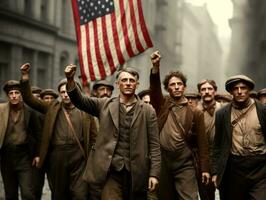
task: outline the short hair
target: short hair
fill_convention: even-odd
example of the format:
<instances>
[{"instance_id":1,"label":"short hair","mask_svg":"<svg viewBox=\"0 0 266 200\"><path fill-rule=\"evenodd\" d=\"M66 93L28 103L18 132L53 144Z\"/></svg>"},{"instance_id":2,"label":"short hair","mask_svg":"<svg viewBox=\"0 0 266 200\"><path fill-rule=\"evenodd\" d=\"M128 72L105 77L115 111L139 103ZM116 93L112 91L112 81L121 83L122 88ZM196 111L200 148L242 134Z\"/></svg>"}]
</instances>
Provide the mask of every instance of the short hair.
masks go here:
<instances>
[{"instance_id":1,"label":"short hair","mask_svg":"<svg viewBox=\"0 0 266 200\"><path fill-rule=\"evenodd\" d=\"M168 89L168 85L169 81L172 77L175 77L181 79L182 83L183 81L184 86L186 86L187 79L185 75L180 71L171 71L167 76L166 74L164 81L163 80L164 89L166 90Z\"/></svg>"},{"instance_id":2,"label":"short hair","mask_svg":"<svg viewBox=\"0 0 266 200\"><path fill-rule=\"evenodd\" d=\"M217 86L215 81L213 80L205 79L201 81L197 84L198 91L200 92L200 89L203 84L208 83L211 85L212 85L212 86L216 92L217 90Z\"/></svg>"},{"instance_id":3,"label":"short hair","mask_svg":"<svg viewBox=\"0 0 266 200\"><path fill-rule=\"evenodd\" d=\"M138 80L139 80L139 74L135 69L128 67L120 70L119 70L116 76L116 80L118 80L119 77L122 72L126 72L132 75Z\"/></svg>"}]
</instances>

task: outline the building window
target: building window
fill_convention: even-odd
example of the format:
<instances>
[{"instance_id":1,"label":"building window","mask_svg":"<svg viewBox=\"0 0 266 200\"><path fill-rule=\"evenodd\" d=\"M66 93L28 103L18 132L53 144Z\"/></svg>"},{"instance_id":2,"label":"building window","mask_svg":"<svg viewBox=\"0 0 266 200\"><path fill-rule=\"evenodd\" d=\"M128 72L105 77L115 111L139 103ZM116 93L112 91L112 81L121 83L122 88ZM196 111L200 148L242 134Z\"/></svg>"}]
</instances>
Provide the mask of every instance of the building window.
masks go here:
<instances>
[{"instance_id":1,"label":"building window","mask_svg":"<svg viewBox=\"0 0 266 200\"><path fill-rule=\"evenodd\" d=\"M24 14L27 16L31 16L32 14L32 4L31 0L24 0Z\"/></svg>"},{"instance_id":2,"label":"building window","mask_svg":"<svg viewBox=\"0 0 266 200\"><path fill-rule=\"evenodd\" d=\"M65 67L69 64L69 56L68 52L65 51L61 53L60 58L60 69L59 67L60 73L59 71L60 76L64 76L64 71Z\"/></svg>"},{"instance_id":3,"label":"building window","mask_svg":"<svg viewBox=\"0 0 266 200\"><path fill-rule=\"evenodd\" d=\"M10 62L9 64L10 58L11 46L9 44L0 42L0 84L2 87L4 83L11 78L9 68L10 70ZM0 92L0 96L3 97L5 96L3 91L1 87Z\"/></svg>"},{"instance_id":4,"label":"building window","mask_svg":"<svg viewBox=\"0 0 266 200\"><path fill-rule=\"evenodd\" d=\"M47 21L48 11L48 4L47 0L42 0L41 3L41 20L43 21Z\"/></svg>"},{"instance_id":5,"label":"building window","mask_svg":"<svg viewBox=\"0 0 266 200\"><path fill-rule=\"evenodd\" d=\"M49 63L49 54L43 52L39 52L38 54L38 58L37 75L37 86L41 87L42 88L47 88L49 83L52 81L48 80L48 72L49 72L51 67Z\"/></svg>"}]
</instances>

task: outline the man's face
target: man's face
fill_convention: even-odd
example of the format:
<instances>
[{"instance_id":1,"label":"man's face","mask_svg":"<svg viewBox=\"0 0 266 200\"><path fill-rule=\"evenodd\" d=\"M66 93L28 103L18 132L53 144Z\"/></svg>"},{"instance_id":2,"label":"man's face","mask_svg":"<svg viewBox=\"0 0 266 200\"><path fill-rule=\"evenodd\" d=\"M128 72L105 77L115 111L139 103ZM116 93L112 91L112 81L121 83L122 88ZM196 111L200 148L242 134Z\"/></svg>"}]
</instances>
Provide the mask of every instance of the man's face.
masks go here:
<instances>
[{"instance_id":1,"label":"man's face","mask_svg":"<svg viewBox=\"0 0 266 200\"><path fill-rule=\"evenodd\" d=\"M264 94L259 97L259 101L264 104L266 104L266 94Z\"/></svg>"},{"instance_id":2,"label":"man's face","mask_svg":"<svg viewBox=\"0 0 266 200\"><path fill-rule=\"evenodd\" d=\"M10 90L8 93L8 100L10 103L10 104L14 105L19 104L22 100L22 96L20 91L18 90Z\"/></svg>"},{"instance_id":3,"label":"man's face","mask_svg":"<svg viewBox=\"0 0 266 200\"><path fill-rule=\"evenodd\" d=\"M101 85L94 91L94 96L98 97L99 98L108 97L109 99L112 95L112 90L109 86Z\"/></svg>"},{"instance_id":4,"label":"man's face","mask_svg":"<svg viewBox=\"0 0 266 200\"><path fill-rule=\"evenodd\" d=\"M150 104L150 95L146 94L148 95L144 95L142 98L142 99L145 103Z\"/></svg>"},{"instance_id":5,"label":"man's face","mask_svg":"<svg viewBox=\"0 0 266 200\"><path fill-rule=\"evenodd\" d=\"M216 92L214 88L211 84L206 82L207 83L202 84L200 88L200 91L199 91L202 98L203 102L210 102L214 100L215 94Z\"/></svg>"},{"instance_id":6,"label":"man's face","mask_svg":"<svg viewBox=\"0 0 266 200\"><path fill-rule=\"evenodd\" d=\"M32 93L33 96L38 99L42 99L41 98L39 93Z\"/></svg>"},{"instance_id":7,"label":"man's face","mask_svg":"<svg viewBox=\"0 0 266 200\"><path fill-rule=\"evenodd\" d=\"M45 95L44 95L42 99L46 102L50 103L54 101L55 99L53 95L47 94Z\"/></svg>"},{"instance_id":8,"label":"man's face","mask_svg":"<svg viewBox=\"0 0 266 200\"><path fill-rule=\"evenodd\" d=\"M181 79L176 77L172 77L169 81L168 83L168 87L167 90L170 96L175 99L179 99L179 98L184 95L183 94L185 90L186 87L185 86Z\"/></svg>"},{"instance_id":9,"label":"man's face","mask_svg":"<svg viewBox=\"0 0 266 200\"><path fill-rule=\"evenodd\" d=\"M241 103L246 101L249 97L250 89L247 84L246 84L243 82L239 82L237 83L233 86L232 87L231 92L230 92L233 97L233 100L236 102Z\"/></svg>"},{"instance_id":10,"label":"man's face","mask_svg":"<svg viewBox=\"0 0 266 200\"><path fill-rule=\"evenodd\" d=\"M60 88L60 89L59 93L63 103L67 105L71 104L71 101L67 93L66 87L66 83L64 86L63 84Z\"/></svg>"},{"instance_id":11,"label":"man's face","mask_svg":"<svg viewBox=\"0 0 266 200\"><path fill-rule=\"evenodd\" d=\"M122 72L119 76L117 82L116 81L117 86L120 91L120 94L127 96L133 96L138 85L138 81L136 77L135 77L131 74L127 72Z\"/></svg>"},{"instance_id":12,"label":"man's face","mask_svg":"<svg viewBox=\"0 0 266 200\"><path fill-rule=\"evenodd\" d=\"M194 97L186 97L188 100L188 104L193 107L197 107L198 103L198 98Z\"/></svg>"}]
</instances>

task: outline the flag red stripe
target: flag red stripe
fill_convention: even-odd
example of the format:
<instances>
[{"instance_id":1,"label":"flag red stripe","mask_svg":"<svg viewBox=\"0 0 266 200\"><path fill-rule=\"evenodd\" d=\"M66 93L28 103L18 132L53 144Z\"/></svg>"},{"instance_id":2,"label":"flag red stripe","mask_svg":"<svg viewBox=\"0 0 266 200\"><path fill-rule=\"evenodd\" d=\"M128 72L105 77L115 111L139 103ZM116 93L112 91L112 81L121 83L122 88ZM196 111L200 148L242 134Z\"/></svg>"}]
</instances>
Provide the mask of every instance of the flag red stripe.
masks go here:
<instances>
[{"instance_id":1,"label":"flag red stripe","mask_svg":"<svg viewBox=\"0 0 266 200\"><path fill-rule=\"evenodd\" d=\"M80 23L80 18L78 12L78 7L77 2L76 0L72 0L72 7L75 25L76 32L77 44L78 51L79 57L80 70L82 79L83 85L87 84L86 73L85 75L84 69L83 58L81 46L81 40Z\"/></svg>"},{"instance_id":2,"label":"flag red stripe","mask_svg":"<svg viewBox=\"0 0 266 200\"><path fill-rule=\"evenodd\" d=\"M140 20L140 24L142 32L143 32L143 36L147 45L147 47L152 47L153 45L147 29L144 19L144 17L142 9L141 0L137 0L139 16Z\"/></svg>"},{"instance_id":3,"label":"flag red stripe","mask_svg":"<svg viewBox=\"0 0 266 200\"><path fill-rule=\"evenodd\" d=\"M95 51L96 55L96 59L98 66L101 78L106 77L106 75L103 62L102 57L100 51L99 43L98 32L97 22L95 18L92 23L93 23L94 40ZM97 67L96 65L95 67Z\"/></svg>"},{"instance_id":4,"label":"flag red stripe","mask_svg":"<svg viewBox=\"0 0 266 200\"><path fill-rule=\"evenodd\" d=\"M107 32L106 22L106 18L104 15L101 20L102 24L102 32L103 42L104 46L107 59L108 62L110 67L111 72L114 72L116 70L115 67L112 55L110 50L109 41L108 35Z\"/></svg>"},{"instance_id":5,"label":"flag red stripe","mask_svg":"<svg viewBox=\"0 0 266 200\"><path fill-rule=\"evenodd\" d=\"M134 52L133 52L131 44L128 36L128 32L126 19L126 15L124 6L124 2L125 1L121 0L119 2L120 13L121 17L121 23L124 39L124 40L126 47L127 52L129 56L129 57L133 57L134 56Z\"/></svg>"},{"instance_id":6,"label":"flag red stripe","mask_svg":"<svg viewBox=\"0 0 266 200\"><path fill-rule=\"evenodd\" d=\"M125 60L121 50L121 46L120 46L118 34L117 27L116 23L117 23L116 17L115 13L112 13L111 16L112 30L114 41L116 47L116 51L118 58L120 66L121 65L125 63Z\"/></svg>"},{"instance_id":7,"label":"flag red stripe","mask_svg":"<svg viewBox=\"0 0 266 200\"><path fill-rule=\"evenodd\" d=\"M137 31L137 27L135 13L133 2L133 0L129 0L129 5L131 6L129 6L131 21L133 29L134 36L135 40L136 46L139 52L143 52L144 50L144 49L139 39L138 33Z\"/></svg>"},{"instance_id":8,"label":"flag red stripe","mask_svg":"<svg viewBox=\"0 0 266 200\"><path fill-rule=\"evenodd\" d=\"M95 80L96 79L93 66L92 61L91 53L90 44L90 37L89 28L89 24L88 22L85 26L86 34L87 51L87 56L89 71L90 74L89 75L91 80Z\"/></svg>"}]
</instances>

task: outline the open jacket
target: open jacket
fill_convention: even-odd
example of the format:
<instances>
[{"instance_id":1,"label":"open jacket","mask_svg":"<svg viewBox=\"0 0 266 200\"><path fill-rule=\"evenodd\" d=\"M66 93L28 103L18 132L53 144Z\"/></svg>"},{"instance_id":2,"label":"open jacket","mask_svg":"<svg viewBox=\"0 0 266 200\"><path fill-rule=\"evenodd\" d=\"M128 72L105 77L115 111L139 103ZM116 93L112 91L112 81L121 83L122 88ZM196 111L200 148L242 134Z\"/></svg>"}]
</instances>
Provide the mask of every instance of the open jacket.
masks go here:
<instances>
[{"instance_id":1,"label":"open jacket","mask_svg":"<svg viewBox=\"0 0 266 200\"><path fill-rule=\"evenodd\" d=\"M226 167L232 144L232 136L231 115L231 103L230 103L225 106L216 112L215 131L215 132L212 161L212 173L213 175L217 175L217 181L218 185L221 183ZM257 101L255 101L255 103L257 111L258 118L260 123L265 140L266 140L266 106Z\"/></svg>"},{"instance_id":2,"label":"open jacket","mask_svg":"<svg viewBox=\"0 0 266 200\"><path fill-rule=\"evenodd\" d=\"M57 100L56 100L50 104L42 100L36 99L38 98L33 97L29 83L29 81L21 81L21 88L24 101L30 106L34 109L44 114L45 114L45 118L42 137L39 156L40 156L40 166L42 166L49 150L49 146L53 137L54 130L57 117L59 112L62 107L62 103ZM82 126L84 143L83 148L85 152L85 153L87 157L91 147L95 142L97 134L95 123L92 116L91 116L84 112L82 112L82 122L83 120Z\"/></svg>"},{"instance_id":3,"label":"open jacket","mask_svg":"<svg viewBox=\"0 0 266 200\"><path fill-rule=\"evenodd\" d=\"M84 176L85 180L92 184L96 184L102 187L106 180L108 171L110 170L111 162L113 158L115 149L118 142L119 134L119 97L111 98L99 98L83 96L76 86L74 89L68 92L70 99L77 107L86 112L99 118L100 126L96 143L89 156ZM155 177L159 179L160 169L160 160L161 162L158 134L157 118L154 109L149 105L144 103L138 99L132 120L130 131L130 162L133 190L134 191L140 191L147 190L149 177Z\"/></svg>"},{"instance_id":4,"label":"open jacket","mask_svg":"<svg viewBox=\"0 0 266 200\"><path fill-rule=\"evenodd\" d=\"M38 119L37 112L31 109L31 108L24 104L23 106L24 118L25 126L26 128L27 138L25 142L27 143L32 157L35 157L38 153L38 147L40 143L41 135L41 125ZM1 119L0 127L0 150L3 145L4 140L6 132L8 125L9 116L10 112L10 107L9 102L5 103L1 103L0 106L0 121Z\"/></svg>"},{"instance_id":5,"label":"open jacket","mask_svg":"<svg viewBox=\"0 0 266 200\"><path fill-rule=\"evenodd\" d=\"M186 114L186 124L182 124L185 130L185 134L192 132L196 134L196 141L188 139L187 141L196 142L196 144L187 144L191 147L196 145L198 152L199 156L200 168L202 172L209 172L209 157L208 140L205 131L204 119L203 114L200 110L193 110L187 105L185 105L186 109L187 109ZM150 79L150 91L151 103L155 109L157 114L158 120L159 131L161 131L166 121L170 111L174 105L173 100L170 96L163 96L161 88L160 76L159 73L153 74L151 72Z\"/></svg>"}]
</instances>

